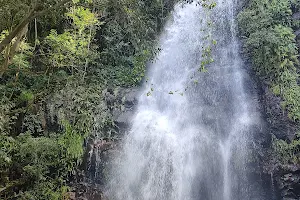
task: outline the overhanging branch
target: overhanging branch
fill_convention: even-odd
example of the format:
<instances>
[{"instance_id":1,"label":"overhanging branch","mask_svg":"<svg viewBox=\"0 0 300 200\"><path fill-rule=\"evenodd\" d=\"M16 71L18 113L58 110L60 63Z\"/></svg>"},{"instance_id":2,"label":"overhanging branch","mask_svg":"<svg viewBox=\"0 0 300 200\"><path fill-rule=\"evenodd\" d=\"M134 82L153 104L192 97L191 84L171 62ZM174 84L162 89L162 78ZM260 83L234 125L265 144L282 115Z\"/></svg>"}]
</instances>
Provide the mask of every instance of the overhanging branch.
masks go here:
<instances>
[{"instance_id":1,"label":"overhanging branch","mask_svg":"<svg viewBox=\"0 0 300 200\"><path fill-rule=\"evenodd\" d=\"M31 9L27 16L8 34L0 44L0 53L2 53L5 48L10 44L14 37L15 38L18 34L18 33L24 29L24 27L34 19L38 17L43 15L51 10L56 9L72 1L73 0L64 0L51 7L45 8L44 10L38 11L38 7L37 5Z\"/></svg>"}]
</instances>

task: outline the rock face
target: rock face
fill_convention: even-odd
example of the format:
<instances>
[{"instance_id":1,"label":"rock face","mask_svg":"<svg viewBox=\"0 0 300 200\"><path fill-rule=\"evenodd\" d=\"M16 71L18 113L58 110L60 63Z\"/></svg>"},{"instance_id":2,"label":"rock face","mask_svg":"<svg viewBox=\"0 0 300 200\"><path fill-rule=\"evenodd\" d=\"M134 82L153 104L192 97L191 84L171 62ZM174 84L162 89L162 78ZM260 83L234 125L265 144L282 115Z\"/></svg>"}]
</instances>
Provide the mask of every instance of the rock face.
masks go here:
<instances>
[{"instance_id":1,"label":"rock face","mask_svg":"<svg viewBox=\"0 0 300 200\"><path fill-rule=\"evenodd\" d=\"M138 89L136 88L119 88L115 89L107 89L102 92L107 107L110 113L111 118L113 122L111 127L107 127L102 131L111 131L115 132L112 138L106 138L94 136L91 136L87 142L86 148L86 152L81 170L77 178L71 185L73 191L70 196L75 200L106 200L106 199L101 191L103 191L103 187L106 181L108 174L106 170L110 168L111 162L110 160L118 150L119 143L119 139L126 131L130 126L130 120L133 116L137 105Z\"/></svg>"},{"instance_id":2,"label":"rock face","mask_svg":"<svg viewBox=\"0 0 300 200\"><path fill-rule=\"evenodd\" d=\"M275 135L277 139L281 139L286 141L289 143L296 139L296 134L299 129L299 123L296 123L290 120L285 112L281 109L280 104L281 99L277 97L274 97L274 95L268 91L264 95L266 100L264 104L268 118L267 118L271 128L271 133ZM286 200L300 200L300 163L297 164L293 163L286 164L278 163L273 163L274 174L274 178L277 190L281 199ZM299 10L293 9L294 13L292 17L295 21L300 19L300 14ZM296 36L297 44L299 48L300 42L300 29L294 31ZM300 156L299 154L294 156Z\"/></svg>"},{"instance_id":3,"label":"rock face","mask_svg":"<svg viewBox=\"0 0 300 200\"><path fill-rule=\"evenodd\" d=\"M284 166L284 169L281 169L277 171L275 179L282 198L282 199L287 200L299 200L300 198L300 165L296 166L297 165L292 165L288 166Z\"/></svg>"},{"instance_id":4,"label":"rock face","mask_svg":"<svg viewBox=\"0 0 300 200\"><path fill-rule=\"evenodd\" d=\"M132 88L128 89L122 89L116 94L115 98L115 102L117 106L113 107L112 111L112 115L115 123L117 125L119 134L124 134L125 131L129 128L130 124L130 119L133 117L134 113L137 103L138 89L136 88Z\"/></svg>"},{"instance_id":5,"label":"rock face","mask_svg":"<svg viewBox=\"0 0 300 200\"><path fill-rule=\"evenodd\" d=\"M296 124L288 118L287 113L282 109L280 104L282 100L280 97L276 96L269 90L268 86L264 85L263 84L262 103L262 104L264 108L264 112L266 116L266 120L269 128L268 129L269 134L271 134L275 135L277 139L281 139L285 140L290 141L294 139L297 128Z\"/></svg>"},{"instance_id":6,"label":"rock face","mask_svg":"<svg viewBox=\"0 0 300 200\"><path fill-rule=\"evenodd\" d=\"M256 155L255 162L252 163L254 172L253 176L260 174L261 180L265 185L271 185L270 191L269 195L269 199L276 200L300 200L300 164L294 164L290 163L286 165L273 158L272 157L272 137L283 140L289 143L296 138L296 132L299 131L299 122L298 124L289 119L288 113L283 110L281 106L282 99L279 97L274 95L267 84L262 80L259 79L257 75L254 73L250 76L257 80L255 80L257 87L256 89L259 95L260 112L263 116L262 118L264 125L262 133L256 134L254 141L254 151ZM300 14L299 10L293 8L294 13L292 17L295 21L300 19ZM299 48L300 42L300 28L294 31L296 36L296 40ZM246 7L249 0L242 0L239 4L241 8ZM244 61L249 61L251 60L248 55L244 55ZM252 68L250 61L247 66Z\"/></svg>"},{"instance_id":7,"label":"rock face","mask_svg":"<svg viewBox=\"0 0 300 200\"><path fill-rule=\"evenodd\" d=\"M82 183L78 183L75 187L74 192L71 192L69 195L71 200L106 200L102 192L101 193L101 188L96 186L93 184Z\"/></svg>"},{"instance_id":8,"label":"rock face","mask_svg":"<svg viewBox=\"0 0 300 200\"><path fill-rule=\"evenodd\" d=\"M266 187L265 190L269 195L270 199L275 200L300 200L300 165L294 164L284 165L274 158L272 156L272 137L290 142L295 138L295 134L299 129L296 123L289 119L286 112L280 107L281 98L273 94L265 83L259 80L257 76L254 73L250 76L254 77L257 87L255 92L258 92L259 110L262 115L263 115L261 119L263 124L262 130L257 130L257 134L254 135L254 145L253 150L256 156L255 160L250 167L253 171L253 177L256 176L255 180L261 180ZM271 185L269 189L267 185Z\"/></svg>"},{"instance_id":9,"label":"rock face","mask_svg":"<svg viewBox=\"0 0 300 200\"><path fill-rule=\"evenodd\" d=\"M272 150L272 142L271 138L275 136L277 138L285 141L290 142L295 138L295 134L298 129L297 124L292 121L288 118L287 113L280 107L281 98L274 95L269 89L267 85L260 83L261 86L260 97L262 112L265 116L264 117L266 125L264 132L264 137L257 139L256 142L259 146L259 143L263 143L265 145L261 145L262 149L260 149L261 153L258 153L259 161L258 165L263 166L262 172L266 178L263 181L269 184L270 180L268 177L273 176L273 186L275 191L273 191L274 199L293 200L300 200L300 165L294 164L284 165L277 160L273 158L270 153Z\"/></svg>"}]
</instances>

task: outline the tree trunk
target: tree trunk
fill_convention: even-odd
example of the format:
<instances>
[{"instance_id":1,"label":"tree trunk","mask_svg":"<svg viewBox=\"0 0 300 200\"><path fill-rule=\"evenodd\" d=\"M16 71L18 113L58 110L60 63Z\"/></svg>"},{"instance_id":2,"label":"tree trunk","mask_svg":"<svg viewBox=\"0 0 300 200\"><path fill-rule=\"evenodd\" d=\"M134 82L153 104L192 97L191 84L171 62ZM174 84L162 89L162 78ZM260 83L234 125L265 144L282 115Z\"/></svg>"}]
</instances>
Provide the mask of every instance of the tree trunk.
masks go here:
<instances>
[{"instance_id":1,"label":"tree trunk","mask_svg":"<svg viewBox=\"0 0 300 200\"><path fill-rule=\"evenodd\" d=\"M2 77L5 72L8 68L9 65L13 59L13 56L14 58L16 52L18 51L20 44L25 36L28 30L28 23L18 34L16 37L16 39L13 44L11 43L9 43L6 47L6 52L4 56L5 56L5 61L3 65L2 69L0 73L0 77Z\"/></svg>"},{"instance_id":2,"label":"tree trunk","mask_svg":"<svg viewBox=\"0 0 300 200\"><path fill-rule=\"evenodd\" d=\"M37 7L32 8L32 9L24 19L24 20L15 27L12 32L10 32L8 36L6 36L2 42L0 44L0 53L11 43L12 39L16 37L19 32L23 30L24 27L37 17L42 15L53 9L55 9L62 6L67 3L73 1L71 0L62 0L61 2L52 7L47 8L41 11L36 11Z\"/></svg>"},{"instance_id":3,"label":"tree trunk","mask_svg":"<svg viewBox=\"0 0 300 200\"><path fill-rule=\"evenodd\" d=\"M32 9L30 12L21 23L16 26L13 31L9 33L9 35L5 37L5 38L0 44L0 53L5 49L18 34L19 33L24 29L29 22L35 18L36 14L35 9Z\"/></svg>"}]
</instances>

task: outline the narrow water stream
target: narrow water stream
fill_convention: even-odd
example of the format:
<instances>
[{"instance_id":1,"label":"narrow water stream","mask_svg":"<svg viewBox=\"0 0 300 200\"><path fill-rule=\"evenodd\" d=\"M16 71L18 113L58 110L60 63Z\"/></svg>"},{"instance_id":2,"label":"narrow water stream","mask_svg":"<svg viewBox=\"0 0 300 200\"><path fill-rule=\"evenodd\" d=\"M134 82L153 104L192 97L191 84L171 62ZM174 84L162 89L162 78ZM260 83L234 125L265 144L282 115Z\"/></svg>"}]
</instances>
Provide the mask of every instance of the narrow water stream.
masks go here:
<instances>
[{"instance_id":1,"label":"narrow water stream","mask_svg":"<svg viewBox=\"0 0 300 200\"><path fill-rule=\"evenodd\" d=\"M259 119L256 115L255 104L245 90L245 79L246 73L239 53L240 49L235 29L236 0L217 0L217 6L209 12L196 4L177 5L170 20L166 25L165 30L160 39L160 45L161 51L153 64L149 67L148 80L144 85L139 98L136 114L132 121L132 126L124 139L122 153L115 160L116 165L112 169L113 176L108 185L107 194L110 200L251 200L259 200L263 198L256 194L252 194L247 174L248 147L249 139L253 133L252 127L259 124ZM203 52L211 45L212 50L211 57L215 61L205 67L208 72L198 72L202 61L207 58Z\"/></svg>"}]
</instances>

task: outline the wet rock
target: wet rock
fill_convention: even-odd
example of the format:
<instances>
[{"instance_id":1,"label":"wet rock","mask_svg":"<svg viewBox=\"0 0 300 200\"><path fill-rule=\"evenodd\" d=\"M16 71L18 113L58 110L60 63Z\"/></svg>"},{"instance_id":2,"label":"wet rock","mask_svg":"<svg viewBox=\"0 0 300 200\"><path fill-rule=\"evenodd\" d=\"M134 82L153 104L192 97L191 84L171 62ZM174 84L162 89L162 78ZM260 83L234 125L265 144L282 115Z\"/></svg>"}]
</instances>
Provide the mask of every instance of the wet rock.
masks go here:
<instances>
[{"instance_id":1,"label":"wet rock","mask_svg":"<svg viewBox=\"0 0 300 200\"><path fill-rule=\"evenodd\" d=\"M133 108L136 104L137 105L138 100L137 97L138 90L137 89L133 89L131 90L127 93L126 94L124 97L124 103L125 107L131 109L129 108Z\"/></svg>"},{"instance_id":2,"label":"wet rock","mask_svg":"<svg viewBox=\"0 0 300 200\"><path fill-rule=\"evenodd\" d=\"M131 124L130 122L132 117L133 117L134 113L133 111L127 111L122 113L121 113L115 121L116 125L118 126L119 130L120 133L124 133L129 128Z\"/></svg>"},{"instance_id":3,"label":"wet rock","mask_svg":"<svg viewBox=\"0 0 300 200\"><path fill-rule=\"evenodd\" d=\"M299 179L300 166L296 165L288 165L284 166L272 157L272 136L284 140L288 142L292 141L295 137L298 127L296 123L289 119L286 111L282 109L281 104L282 100L281 97L274 95L267 83L260 79L255 73L250 76L252 77L256 77L256 84L258 87L254 89L259 93L258 96L259 107L258 109L262 115L261 119L262 121L262 127L257 127L253 130L258 134L254 134L253 153L254 151L256 156L252 168L254 171L259 173L261 180L266 187L266 193L271 199L300 200L300 177Z\"/></svg>"},{"instance_id":4,"label":"wet rock","mask_svg":"<svg viewBox=\"0 0 300 200\"><path fill-rule=\"evenodd\" d=\"M296 36L296 39L298 47L299 47L300 39L300 29L296 30L294 31L296 32L294 32Z\"/></svg>"},{"instance_id":5,"label":"wet rock","mask_svg":"<svg viewBox=\"0 0 300 200\"><path fill-rule=\"evenodd\" d=\"M85 167L85 172L86 170L85 176L85 180L88 182L92 182L97 184L102 185L104 184L106 179L104 171L107 169L107 165L109 165L109 159L113 156L109 153L117 147L116 141L111 140L107 138L108 139L98 139L100 140L95 139L91 145L91 149L86 157L88 157L88 161L86 166Z\"/></svg>"},{"instance_id":6,"label":"wet rock","mask_svg":"<svg viewBox=\"0 0 300 200\"><path fill-rule=\"evenodd\" d=\"M297 20L299 20L300 18L300 12L296 12L292 15L292 19Z\"/></svg>"},{"instance_id":7,"label":"wet rock","mask_svg":"<svg viewBox=\"0 0 300 200\"><path fill-rule=\"evenodd\" d=\"M277 139L282 139L287 141L291 141L295 138L295 134L297 130L297 125L290 119L289 118L286 111L282 109L281 104L282 100L280 97L276 96L272 93L267 85L263 85L263 87L262 102L264 109L265 116L268 126L268 130L267 130L270 135L275 135Z\"/></svg>"},{"instance_id":8,"label":"wet rock","mask_svg":"<svg viewBox=\"0 0 300 200\"><path fill-rule=\"evenodd\" d=\"M118 149L118 138L129 128L131 119L134 113L137 104L138 88L124 88L108 89L102 90L102 94L108 111L116 127L110 127L100 131L115 131L112 138L107 134L101 134L103 133L92 135L86 142L86 151L82 166L77 175L77 179L70 184L74 190L72 191L72 195L76 194L75 199L73 200L106 200L102 192L107 179L109 175L107 169L110 169L114 158L119 152ZM107 137L102 136L104 135L108 135Z\"/></svg>"},{"instance_id":9,"label":"wet rock","mask_svg":"<svg viewBox=\"0 0 300 200\"><path fill-rule=\"evenodd\" d=\"M267 152L272 151L271 146L273 140L266 140L266 145L264 145L264 152L261 157L261 162L263 166L264 164L265 173L273 174L274 180L274 186L277 191L273 191L278 195L278 199L289 200L300 200L300 166L296 165L283 165L277 161L269 161L273 159ZM287 113L281 108L280 104L282 100L280 97L274 95L270 90L267 85L262 85L261 102L263 106L267 128L265 130L267 135L269 135L269 138L274 136L278 139L281 139L287 141L291 141L295 138L295 134L298 128L296 124L288 118Z\"/></svg>"},{"instance_id":10,"label":"wet rock","mask_svg":"<svg viewBox=\"0 0 300 200\"><path fill-rule=\"evenodd\" d=\"M254 135L253 150L255 153L255 158L256 162L253 162L253 168L255 172L259 172L263 182L266 186L271 184L270 192L266 192L270 197L265 199L296 200L300 200L300 166L295 164L285 165L274 160L272 156L272 137L290 142L296 137L295 133L299 130L299 124L296 123L289 119L288 114L281 106L282 98L273 94L267 81L259 78L254 72L250 77L255 79L256 85L259 87L255 90L259 92L259 99L258 99L260 107L259 109L262 114L262 120L265 125L262 130L258 129L256 132L260 134ZM292 17L295 20L300 20L300 13L298 9L292 8L294 13ZM251 59L246 53L243 53L244 61L250 62L246 65L252 68ZM297 41L299 47L300 44L300 29L294 31ZM248 4L248 0L242 0L240 4L243 6ZM246 83L246 89L253 84Z\"/></svg>"},{"instance_id":11,"label":"wet rock","mask_svg":"<svg viewBox=\"0 0 300 200\"><path fill-rule=\"evenodd\" d=\"M123 134L130 126L130 122L134 114L135 109L138 101L137 99L138 93L138 89L136 88L132 88L134 89L119 89L116 93L116 103L117 101L118 105L117 107L116 105L112 111L112 115L115 123L117 125L119 134Z\"/></svg>"},{"instance_id":12,"label":"wet rock","mask_svg":"<svg viewBox=\"0 0 300 200\"><path fill-rule=\"evenodd\" d=\"M102 188L97 185L93 184L82 183L78 183L78 184L74 186L74 191L71 193L75 194L75 196L74 200L105 200L103 193L101 192L102 190Z\"/></svg>"},{"instance_id":13,"label":"wet rock","mask_svg":"<svg viewBox=\"0 0 300 200\"><path fill-rule=\"evenodd\" d=\"M295 166L291 167L298 170L296 171L287 171L287 169L282 169L281 173L278 174L276 178L276 181L282 198L288 200L299 200L300 198L300 168Z\"/></svg>"}]
</instances>

